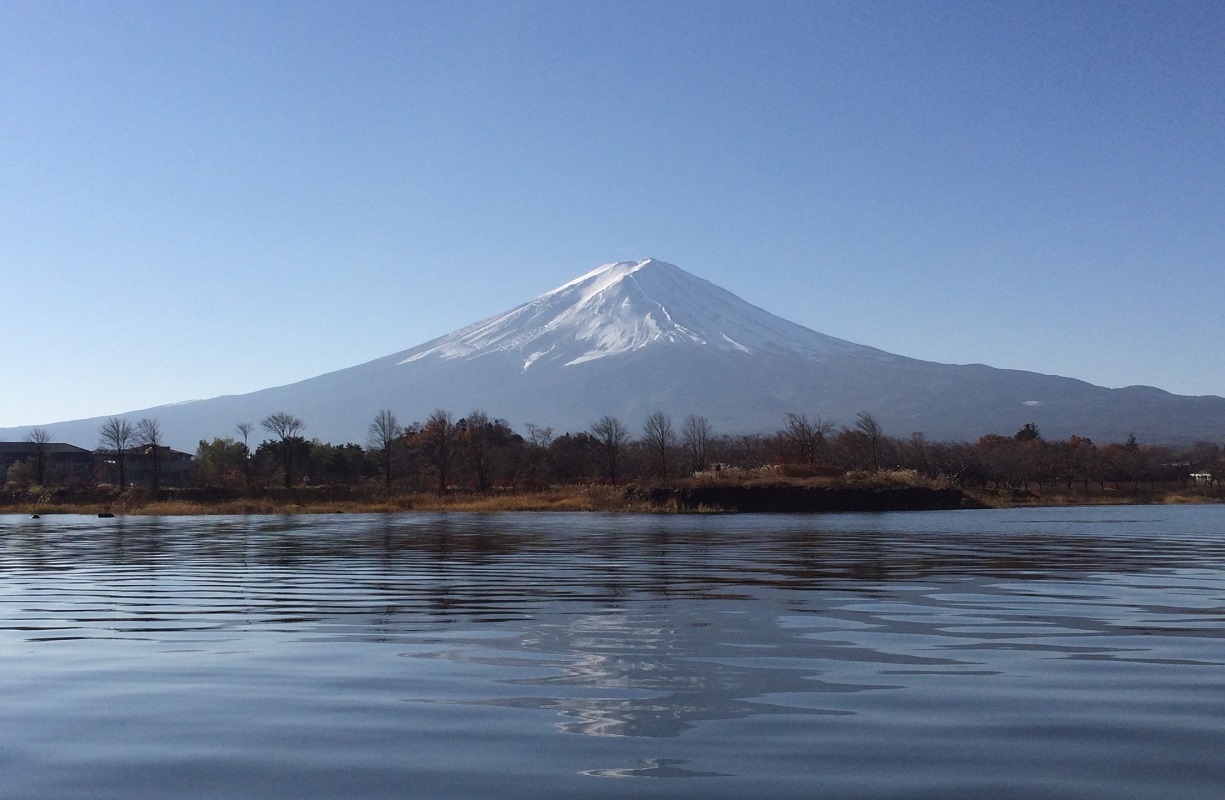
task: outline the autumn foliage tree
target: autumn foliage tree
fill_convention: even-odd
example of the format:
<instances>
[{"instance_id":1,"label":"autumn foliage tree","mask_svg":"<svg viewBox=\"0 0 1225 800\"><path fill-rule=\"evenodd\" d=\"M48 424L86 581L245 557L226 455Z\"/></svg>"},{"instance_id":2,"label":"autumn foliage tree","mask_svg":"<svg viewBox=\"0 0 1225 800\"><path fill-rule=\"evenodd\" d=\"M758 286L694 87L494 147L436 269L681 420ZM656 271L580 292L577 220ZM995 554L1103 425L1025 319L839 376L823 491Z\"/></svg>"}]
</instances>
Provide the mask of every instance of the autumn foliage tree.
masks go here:
<instances>
[{"instance_id":1,"label":"autumn foliage tree","mask_svg":"<svg viewBox=\"0 0 1225 800\"><path fill-rule=\"evenodd\" d=\"M200 440L196 451L195 462L200 481L207 485L221 486L234 483L239 475L243 476L244 481L249 487L249 453L246 445L231 438L215 438L211 440Z\"/></svg>"}]
</instances>

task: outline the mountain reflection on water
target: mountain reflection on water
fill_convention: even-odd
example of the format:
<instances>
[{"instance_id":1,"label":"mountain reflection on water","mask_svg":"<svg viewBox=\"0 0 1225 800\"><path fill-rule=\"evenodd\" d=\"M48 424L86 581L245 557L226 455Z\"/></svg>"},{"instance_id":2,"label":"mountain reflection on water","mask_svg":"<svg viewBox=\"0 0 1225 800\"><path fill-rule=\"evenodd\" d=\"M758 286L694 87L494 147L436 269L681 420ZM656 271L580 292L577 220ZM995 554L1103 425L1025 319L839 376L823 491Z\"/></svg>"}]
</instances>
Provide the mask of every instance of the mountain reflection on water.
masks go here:
<instances>
[{"instance_id":1,"label":"mountain reflection on water","mask_svg":"<svg viewBox=\"0 0 1225 800\"><path fill-rule=\"evenodd\" d=\"M1225 742L1219 671L1225 664L1225 509L1149 507L864 515L647 516L567 514L173 518L0 518L0 657L8 660L3 696L31 698L10 714L16 729L44 731L47 742L81 734L81 704L58 706L55 693L78 674L120 696L163 685L172 705L122 713L179 714L185 695L232 719L230 727L193 730L179 744L202 764L231 738L272 741L264 727L323 725L327 731L387 730L387 736L348 749L333 735L303 776L306 796L345 796L354 789L328 762L395 764L385 796L399 796L407 782L445 774L454 796L507 779L511 761L532 776L535 797L573 792L566 780L600 778L702 778L704 795L834 796L913 796L1013 787L1016 796L1147 796L1170 787L1156 767L1178 760L1185 790L1225 781L1215 755ZM0 733L0 776L5 796L39 796L39 763L59 770L62 797L93 768ZM431 752L443 742L467 764L398 762L391 751ZM306 758L314 745L298 742L292 749L262 749L259 764ZM249 787L258 778L228 764L207 777ZM121 725L130 753L140 752L140 718ZM141 758L109 766L127 778L154 768ZM258 719L247 712L253 697L264 697Z\"/></svg>"}]
</instances>

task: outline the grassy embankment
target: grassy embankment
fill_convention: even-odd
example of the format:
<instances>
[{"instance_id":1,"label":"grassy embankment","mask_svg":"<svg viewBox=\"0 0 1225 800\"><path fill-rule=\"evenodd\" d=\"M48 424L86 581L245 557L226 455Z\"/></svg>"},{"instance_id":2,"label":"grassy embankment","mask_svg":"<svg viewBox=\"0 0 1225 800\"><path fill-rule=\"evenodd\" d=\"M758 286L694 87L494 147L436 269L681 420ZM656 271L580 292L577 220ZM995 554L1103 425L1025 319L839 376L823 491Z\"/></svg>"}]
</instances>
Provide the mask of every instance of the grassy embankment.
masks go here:
<instances>
[{"instance_id":1,"label":"grassy embankment","mask_svg":"<svg viewBox=\"0 0 1225 800\"><path fill-rule=\"evenodd\" d=\"M1045 487L1041 489L1021 490L966 490L968 495L986 507L996 508L1110 505L1180 505L1225 503L1225 490L1179 486L1159 487L1109 486L1075 487Z\"/></svg>"},{"instance_id":2,"label":"grassy embankment","mask_svg":"<svg viewBox=\"0 0 1225 800\"><path fill-rule=\"evenodd\" d=\"M376 513L464 511L471 512L558 511L651 511L644 504L626 499L624 487L592 485L573 485L534 491L500 491L484 494L456 491L443 495L433 492L387 493L379 489L363 488L338 494L327 487L245 493L240 492L200 493L189 490L165 493L165 497L154 499L143 491L78 493L67 497L45 492L34 496L14 497L12 493L0 496L0 514L94 514L105 513L148 516L289 514Z\"/></svg>"},{"instance_id":3,"label":"grassy embankment","mask_svg":"<svg viewBox=\"0 0 1225 800\"><path fill-rule=\"evenodd\" d=\"M138 488L124 492L103 488L86 491L42 490L0 492L0 513L38 514L219 515L432 512L589 511L643 513L747 511L854 511L1121 504L1199 503L1225 502L1225 490L1085 486L1027 491L1003 490L963 490L946 481L929 479L908 471L822 475L797 467L769 467L753 470L723 470L670 481L652 480L623 485L573 484L538 490L498 490L484 494L458 490L442 495L433 492L387 493L380 487L306 487L288 490L269 489L251 493L220 489L171 490L156 500Z\"/></svg>"}]
</instances>

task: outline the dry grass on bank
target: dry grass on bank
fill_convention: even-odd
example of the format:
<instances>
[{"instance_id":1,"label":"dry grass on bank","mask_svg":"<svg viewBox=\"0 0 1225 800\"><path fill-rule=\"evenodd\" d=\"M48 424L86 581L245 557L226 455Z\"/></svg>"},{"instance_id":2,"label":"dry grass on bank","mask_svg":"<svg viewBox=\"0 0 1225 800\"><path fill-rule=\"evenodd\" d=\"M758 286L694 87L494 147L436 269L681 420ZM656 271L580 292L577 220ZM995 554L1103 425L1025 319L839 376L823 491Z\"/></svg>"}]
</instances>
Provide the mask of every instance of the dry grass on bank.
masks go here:
<instances>
[{"instance_id":1,"label":"dry grass on bank","mask_svg":"<svg viewBox=\"0 0 1225 800\"><path fill-rule=\"evenodd\" d=\"M409 506L405 510L432 512L450 511L492 513L535 511L601 511L605 512L643 510L627 500L622 487L599 485L556 486L545 490L507 493L497 492L488 494L454 493L443 495L424 493L404 496Z\"/></svg>"},{"instance_id":2,"label":"dry grass on bank","mask_svg":"<svg viewBox=\"0 0 1225 800\"><path fill-rule=\"evenodd\" d=\"M327 487L272 493L263 497L237 498L151 500L142 492L134 489L122 494L82 497L71 503L46 492L31 493L25 498L8 495L9 502L0 504L0 514L102 514L157 516L444 512L506 513L513 512L597 512L668 513L680 511L675 495L657 490L735 486L767 488L785 486L837 489L852 488L885 490L911 488L940 489L957 488L947 481L928 478L909 470L831 474L819 467L774 466L748 470L730 468L700 473L686 479L619 486L599 484L563 485L535 491L497 491L486 494L457 491L444 495L429 492L386 495L379 491L363 491L345 499L328 498ZM1196 504L1225 502L1225 491L1174 489L1047 489L1041 494L1007 490L964 490L967 496L981 505L993 508L1138 504ZM697 508L697 512L716 509Z\"/></svg>"},{"instance_id":3,"label":"dry grass on bank","mask_svg":"<svg viewBox=\"0 0 1225 800\"><path fill-rule=\"evenodd\" d=\"M1048 489L1040 493L1032 493L1023 491L968 489L965 493L985 506L993 508L1056 507L1124 505L1158 505L1219 504L1225 502L1225 492L1204 490L1200 491L1157 489L1096 489L1086 490Z\"/></svg>"},{"instance_id":4,"label":"dry grass on bank","mask_svg":"<svg viewBox=\"0 0 1225 800\"><path fill-rule=\"evenodd\" d=\"M0 514L78 514L93 515L106 512L117 514L148 516L316 514L354 513L455 512L497 513L541 511L565 511L640 512L661 510L642 502L628 500L624 487L599 485L571 485L537 491L497 492L486 494L455 492L444 495L433 493L415 493L361 497L343 500L275 497L247 498L197 501L193 500L151 500L138 493L119 496L110 502L52 503L35 500L0 506Z\"/></svg>"}]
</instances>

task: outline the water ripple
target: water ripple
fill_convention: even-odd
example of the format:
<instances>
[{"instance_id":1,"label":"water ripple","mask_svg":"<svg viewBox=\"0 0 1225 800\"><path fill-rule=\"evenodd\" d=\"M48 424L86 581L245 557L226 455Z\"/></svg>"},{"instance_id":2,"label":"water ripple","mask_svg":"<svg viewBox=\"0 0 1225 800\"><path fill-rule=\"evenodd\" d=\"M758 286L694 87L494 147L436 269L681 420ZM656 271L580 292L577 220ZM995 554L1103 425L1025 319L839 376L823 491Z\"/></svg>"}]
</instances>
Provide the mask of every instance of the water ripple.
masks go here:
<instances>
[{"instance_id":1,"label":"water ripple","mask_svg":"<svg viewBox=\"0 0 1225 800\"><path fill-rule=\"evenodd\" d=\"M405 796L603 797L655 791L676 781L589 781L588 777L698 779L705 797L1209 797L1225 783L1225 693L1220 692L1225 630L1225 511L1217 506L868 515L641 517L590 514L159 518L0 517L0 690L8 723L0 732L0 796L40 797Z\"/></svg>"}]
</instances>

